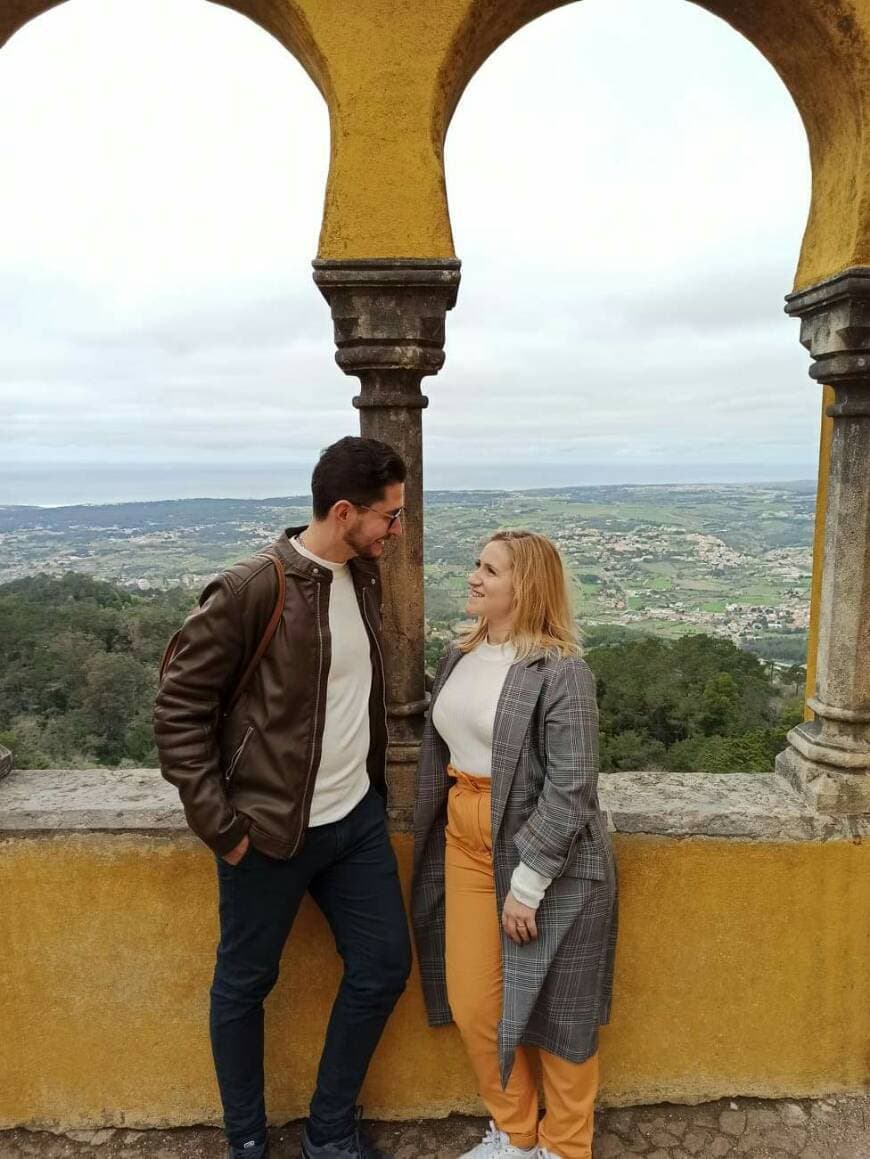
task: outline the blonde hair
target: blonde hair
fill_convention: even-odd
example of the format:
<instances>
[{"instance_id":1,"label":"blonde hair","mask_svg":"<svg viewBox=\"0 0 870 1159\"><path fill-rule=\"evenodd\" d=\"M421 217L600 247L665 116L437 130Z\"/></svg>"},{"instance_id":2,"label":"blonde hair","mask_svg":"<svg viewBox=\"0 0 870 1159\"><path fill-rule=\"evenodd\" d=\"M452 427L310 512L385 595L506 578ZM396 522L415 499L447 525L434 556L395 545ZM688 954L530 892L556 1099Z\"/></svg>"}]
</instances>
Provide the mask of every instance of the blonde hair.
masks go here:
<instances>
[{"instance_id":1,"label":"blonde hair","mask_svg":"<svg viewBox=\"0 0 870 1159\"><path fill-rule=\"evenodd\" d=\"M581 649L572 613L567 579L562 559L555 545L545 536L525 530L506 530L496 532L486 542L502 542L511 556L513 591L513 617L510 638L520 660L540 649L552 657L580 656ZM463 653L470 651L487 638L488 626L486 618L481 616L474 627L458 642Z\"/></svg>"}]
</instances>

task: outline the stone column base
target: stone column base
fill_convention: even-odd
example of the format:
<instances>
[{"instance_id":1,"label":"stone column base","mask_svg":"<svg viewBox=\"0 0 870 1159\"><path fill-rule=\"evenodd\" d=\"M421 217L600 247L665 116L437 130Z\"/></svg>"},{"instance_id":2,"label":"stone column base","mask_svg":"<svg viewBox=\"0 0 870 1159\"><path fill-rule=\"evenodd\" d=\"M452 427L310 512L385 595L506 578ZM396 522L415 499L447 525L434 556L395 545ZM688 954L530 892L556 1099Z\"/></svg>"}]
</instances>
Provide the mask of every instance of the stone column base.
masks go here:
<instances>
[{"instance_id":1,"label":"stone column base","mask_svg":"<svg viewBox=\"0 0 870 1159\"><path fill-rule=\"evenodd\" d=\"M839 767L812 759L794 747L792 734L798 730L793 730L789 735L790 745L776 758L775 771L784 777L811 802L817 811L823 814L845 816L870 816L870 772L851 772ZM804 733L812 725L799 726Z\"/></svg>"}]
</instances>

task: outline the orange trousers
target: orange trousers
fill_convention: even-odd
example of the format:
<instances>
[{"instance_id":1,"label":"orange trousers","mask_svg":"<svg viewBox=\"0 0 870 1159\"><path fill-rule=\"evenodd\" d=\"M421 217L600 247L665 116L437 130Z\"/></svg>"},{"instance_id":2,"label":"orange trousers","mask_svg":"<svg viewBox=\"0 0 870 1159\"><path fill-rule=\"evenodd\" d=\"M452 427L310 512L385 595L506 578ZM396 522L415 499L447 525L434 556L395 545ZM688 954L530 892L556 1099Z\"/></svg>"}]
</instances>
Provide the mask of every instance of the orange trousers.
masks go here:
<instances>
[{"instance_id":1,"label":"orange trousers","mask_svg":"<svg viewBox=\"0 0 870 1159\"><path fill-rule=\"evenodd\" d=\"M490 781L449 768L455 781L449 793L446 835L446 973L450 1005L477 1079L479 1092L496 1126L508 1135L513 1145L524 1149L539 1145L561 1159L591 1159L595 1100L598 1087L598 1053L581 1063L571 1063L542 1049L520 1045L506 1089L501 1086L498 1058L497 1031L502 1005L501 923L497 907L492 861ZM533 1065L538 1058L544 1090L545 1113L539 1124L538 1084Z\"/></svg>"}]
</instances>

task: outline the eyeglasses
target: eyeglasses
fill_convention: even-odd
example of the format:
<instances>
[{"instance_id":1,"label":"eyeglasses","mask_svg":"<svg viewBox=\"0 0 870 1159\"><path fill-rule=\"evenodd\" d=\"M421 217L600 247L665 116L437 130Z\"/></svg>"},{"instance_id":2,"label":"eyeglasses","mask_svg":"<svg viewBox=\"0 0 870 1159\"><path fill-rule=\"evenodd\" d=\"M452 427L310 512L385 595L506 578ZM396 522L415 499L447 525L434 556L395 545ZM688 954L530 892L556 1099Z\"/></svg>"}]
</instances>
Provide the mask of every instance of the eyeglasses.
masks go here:
<instances>
[{"instance_id":1,"label":"eyeglasses","mask_svg":"<svg viewBox=\"0 0 870 1159\"><path fill-rule=\"evenodd\" d=\"M399 508L394 512L388 512L380 511L367 505L359 503L354 503L356 507L371 511L379 515L388 520L386 531L390 531L397 522L403 518L405 511L405 506Z\"/></svg>"}]
</instances>

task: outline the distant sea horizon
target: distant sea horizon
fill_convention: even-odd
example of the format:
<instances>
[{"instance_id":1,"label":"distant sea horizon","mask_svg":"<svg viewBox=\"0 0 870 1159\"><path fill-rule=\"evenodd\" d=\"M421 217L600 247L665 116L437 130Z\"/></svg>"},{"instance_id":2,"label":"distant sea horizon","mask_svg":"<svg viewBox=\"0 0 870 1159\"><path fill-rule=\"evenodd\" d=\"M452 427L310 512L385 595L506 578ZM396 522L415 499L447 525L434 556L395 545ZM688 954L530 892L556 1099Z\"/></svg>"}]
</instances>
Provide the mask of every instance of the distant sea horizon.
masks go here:
<instances>
[{"instance_id":1,"label":"distant sea horizon","mask_svg":"<svg viewBox=\"0 0 870 1159\"><path fill-rule=\"evenodd\" d=\"M312 462L279 464L161 463L101 464L96 463L56 464L0 464L0 506L54 507L190 499L261 499L307 494L309 486ZM523 490L599 486L730 485L810 483L815 479L815 464L779 462L762 464L677 462L650 464L591 463L543 460L537 463L479 462L444 463L436 461L425 464L424 487L426 491Z\"/></svg>"}]
</instances>

